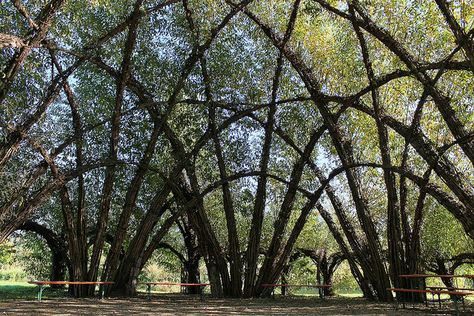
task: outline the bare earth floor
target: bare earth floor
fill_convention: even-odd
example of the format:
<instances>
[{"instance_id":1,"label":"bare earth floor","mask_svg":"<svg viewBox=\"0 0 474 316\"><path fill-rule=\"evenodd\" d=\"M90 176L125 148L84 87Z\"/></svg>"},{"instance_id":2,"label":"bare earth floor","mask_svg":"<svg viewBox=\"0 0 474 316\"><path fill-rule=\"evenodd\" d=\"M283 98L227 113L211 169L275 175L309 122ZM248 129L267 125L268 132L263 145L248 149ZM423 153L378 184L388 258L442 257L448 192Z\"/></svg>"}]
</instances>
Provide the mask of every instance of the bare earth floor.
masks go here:
<instances>
[{"instance_id":1,"label":"bare earth floor","mask_svg":"<svg viewBox=\"0 0 474 316\"><path fill-rule=\"evenodd\" d=\"M413 308L410 303L406 309L395 310L394 305L389 304L369 302L361 298L346 298L340 297L330 298L322 301L317 298L293 297L270 299L216 299L208 298L202 303L199 298L180 295L159 295L148 301L145 297L121 299L111 298L103 300L93 299L75 299L61 298L47 299L40 302L20 300L0 301L0 315L129 315L133 314L138 315L295 315L427 315L449 315L454 314L454 305L445 302L440 310L437 306L426 307L418 304ZM460 315L474 315L474 304L471 302L466 305L466 309L461 309Z\"/></svg>"}]
</instances>

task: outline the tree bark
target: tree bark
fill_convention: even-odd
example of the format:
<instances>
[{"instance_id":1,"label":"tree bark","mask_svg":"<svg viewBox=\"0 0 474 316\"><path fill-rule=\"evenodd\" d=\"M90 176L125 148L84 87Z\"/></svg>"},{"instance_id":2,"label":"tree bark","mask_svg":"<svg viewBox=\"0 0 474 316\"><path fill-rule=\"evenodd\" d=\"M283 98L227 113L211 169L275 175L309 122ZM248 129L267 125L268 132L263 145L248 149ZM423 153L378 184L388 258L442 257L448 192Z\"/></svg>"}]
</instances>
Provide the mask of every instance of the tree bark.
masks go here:
<instances>
[{"instance_id":1,"label":"tree bark","mask_svg":"<svg viewBox=\"0 0 474 316\"><path fill-rule=\"evenodd\" d=\"M298 73L310 94L313 101L317 106L331 137L334 146L343 165L347 166L354 163L352 149L352 145L349 140L335 122L333 115L329 110L327 102L321 101L321 85L313 74L311 69L306 66L297 53L287 46L281 46L281 37L248 10L245 10L246 15L256 23L272 42L276 48L280 50ZM348 168L345 172L355 205L359 221L367 237L368 248L374 272L379 280L375 289L380 300L392 300L391 294L385 289L390 287L390 283L381 257L381 245L366 203L361 192L357 174L352 169Z\"/></svg>"},{"instance_id":2,"label":"tree bark","mask_svg":"<svg viewBox=\"0 0 474 316\"><path fill-rule=\"evenodd\" d=\"M112 115L112 122L109 146L109 159L113 160L117 159L120 133L121 114L124 98L124 94L127 82L131 75L132 67L132 63L131 59L137 36L137 30L139 23L139 13L143 0L137 0L134 5L134 9L131 15L132 20L129 26L128 33L124 49L122 62L120 72L121 74L117 81L115 97L115 103ZM100 259L103 251L104 239L106 232L115 179L116 165L111 165L106 168L105 173L97 219L97 232L94 241L88 274L89 281L96 281L98 277ZM114 242L111 257L116 262L117 247L121 247ZM124 238L120 234L119 239ZM95 290L92 286L90 291Z\"/></svg>"},{"instance_id":3,"label":"tree bark","mask_svg":"<svg viewBox=\"0 0 474 316\"><path fill-rule=\"evenodd\" d=\"M222 183L223 204L226 221L227 232L229 248L230 280L231 286L230 291L232 296L239 297L242 295L242 264L240 252L240 244L238 236L237 227L235 216L235 211L229 182ZM216 114L215 109L211 106L209 106L209 128L211 132L220 176L222 180L227 178L227 172L225 164L225 160L220 140L216 128ZM206 102L212 102L211 85L205 58L201 56L201 62L202 74L205 85Z\"/></svg>"},{"instance_id":4,"label":"tree bark","mask_svg":"<svg viewBox=\"0 0 474 316\"><path fill-rule=\"evenodd\" d=\"M387 190L387 239L389 254L389 267L392 283L396 288L400 288L402 281L399 276L405 272L403 268L405 259L401 237L400 218L398 196L396 188L396 181L394 173L389 170L385 169L383 171L386 190ZM359 27L354 21L356 17L354 9L350 4L349 10L354 19L352 20L353 27L358 38L368 79L372 89L371 94L374 111L379 143L380 152L383 164L388 166L392 165L390 152L390 148L387 129L380 117L382 111L380 101L378 89L376 88L375 77L369 52L366 41L362 32Z\"/></svg>"},{"instance_id":5,"label":"tree bark","mask_svg":"<svg viewBox=\"0 0 474 316\"><path fill-rule=\"evenodd\" d=\"M0 91L0 106L4 101L9 91L14 79L25 60L28 56L32 48L36 46L42 42L46 36L51 25L54 16L60 9L66 1L64 0L51 0L40 11L38 16L35 20L35 23L40 27L36 30L32 30L23 38L26 45L21 48L19 52L17 52L9 62L3 71L4 76L1 80ZM3 161L3 155L0 155L0 161Z\"/></svg>"}]
</instances>

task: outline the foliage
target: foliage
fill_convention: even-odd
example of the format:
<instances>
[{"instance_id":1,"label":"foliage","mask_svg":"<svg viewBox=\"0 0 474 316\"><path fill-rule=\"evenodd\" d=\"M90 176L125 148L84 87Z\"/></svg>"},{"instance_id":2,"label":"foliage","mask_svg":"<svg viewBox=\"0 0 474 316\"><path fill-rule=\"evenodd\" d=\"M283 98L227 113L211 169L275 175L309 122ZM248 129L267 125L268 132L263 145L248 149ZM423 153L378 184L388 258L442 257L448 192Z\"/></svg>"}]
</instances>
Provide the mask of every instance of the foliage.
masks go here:
<instances>
[{"instance_id":1,"label":"foliage","mask_svg":"<svg viewBox=\"0 0 474 316\"><path fill-rule=\"evenodd\" d=\"M7 243L0 244L0 266L11 264L13 260L13 258L15 251L12 243L9 242Z\"/></svg>"},{"instance_id":2,"label":"foliage","mask_svg":"<svg viewBox=\"0 0 474 316\"><path fill-rule=\"evenodd\" d=\"M34 280L40 280L49 279L51 268L51 255L48 247L45 242L33 234L29 233L18 235L11 242L14 250L11 255L9 264L1 265L0 273L0 277L3 280L19 281Z\"/></svg>"},{"instance_id":3,"label":"foliage","mask_svg":"<svg viewBox=\"0 0 474 316\"><path fill-rule=\"evenodd\" d=\"M350 273L357 269L378 287L379 298L386 300L389 270L400 265L412 270L409 260L431 262L439 258L448 259L460 253L473 252L474 156L472 137L474 123L474 53L468 43L474 21L472 1L451 1L447 5L455 23L448 18L439 1L253 1L238 11L226 0L149 2L94 0L85 4L63 0L55 12L42 1L25 1L23 13L11 2L2 3L0 32L37 42L22 55L19 47L1 46L0 57L0 241L4 240L30 218L51 230L65 244L72 267L81 270L79 278L124 278L145 266L139 280L177 279L182 265L176 254L158 247L165 241L186 258L186 245L175 221L166 227L171 216L186 217L198 238L202 258L220 263L220 274L245 272L248 267L273 280L297 248L327 251L328 255L339 251L354 259L340 267L334 281L344 291L356 287ZM21 267L33 278L49 278L50 253L45 242L30 234L19 234L0 246L0 267ZM290 279L296 282L314 282L315 267L307 257L293 261ZM421 252L413 257L405 255L418 246L417 226L421 222ZM25 16L27 11L34 19L52 18L36 27ZM257 259L251 265L251 251Z\"/></svg>"}]
</instances>

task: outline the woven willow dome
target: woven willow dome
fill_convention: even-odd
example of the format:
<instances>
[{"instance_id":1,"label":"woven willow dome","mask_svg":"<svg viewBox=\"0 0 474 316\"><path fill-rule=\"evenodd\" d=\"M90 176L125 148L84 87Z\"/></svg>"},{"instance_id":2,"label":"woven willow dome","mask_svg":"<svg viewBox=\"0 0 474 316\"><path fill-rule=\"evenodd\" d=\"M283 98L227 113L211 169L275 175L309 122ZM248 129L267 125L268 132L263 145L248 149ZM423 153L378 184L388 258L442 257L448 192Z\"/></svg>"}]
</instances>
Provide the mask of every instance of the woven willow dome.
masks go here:
<instances>
[{"instance_id":1,"label":"woven willow dome","mask_svg":"<svg viewBox=\"0 0 474 316\"><path fill-rule=\"evenodd\" d=\"M181 259L187 268L203 258L214 294L239 297L265 295L267 290L260 285L277 282L296 249L316 247L320 234L327 231L340 257L346 260L365 297L391 300L387 287L403 285L399 274L423 272L434 260L427 250L438 247L459 253L472 253L474 234L474 43L474 5L472 1L331 1L319 0L273 1L189 0L177 1L39 0L2 2L0 6L0 241L33 222L64 236L62 248L70 263L70 280L115 282L110 291L134 293L138 276L158 247L189 252ZM447 227L459 233L448 238L457 247L438 245L435 237ZM172 233L181 232L185 238L178 248L167 240ZM77 287L75 295L87 295L91 289ZM447 220L434 225L443 213Z\"/></svg>"}]
</instances>

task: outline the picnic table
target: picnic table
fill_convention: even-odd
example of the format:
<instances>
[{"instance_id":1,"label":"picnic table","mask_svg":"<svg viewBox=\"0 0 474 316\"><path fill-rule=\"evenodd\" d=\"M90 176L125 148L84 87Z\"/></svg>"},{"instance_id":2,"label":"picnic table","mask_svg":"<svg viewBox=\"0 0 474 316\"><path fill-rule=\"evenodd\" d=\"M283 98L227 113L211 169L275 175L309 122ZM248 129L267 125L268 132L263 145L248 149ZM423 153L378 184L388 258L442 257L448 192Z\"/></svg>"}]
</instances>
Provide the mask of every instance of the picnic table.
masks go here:
<instances>
[{"instance_id":1,"label":"picnic table","mask_svg":"<svg viewBox=\"0 0 474 316\"><path fill-rule=\"evenodd\" d=\"M204 299L203 289L210 284L206 283L185 283L165 282L140 282L140 284L145 284L147 287L147 296L148 300L151 300L151 287L156 285L161 286L171 286L192 287L198 287L202 290L199 291L200 296L200 300L203 301Z\"/></svg>"},{"instance_id":2,"label":"picnic table","mask_svg":"<svg viewBox=\"0 0 474 316\"><path fill-rule=\"evenodd\" d=\"M101 290L101 296L102 300L104 298L105 286L108 285L114 284L114 282L103 282L97 281L99 282L87 281L28 281L29 284L34 284L38 286L38 290L37 299L39 301L41 301L44 288L48 285L104 285Z\"/></svg>"},{"instance_id":3,"label":"picnic table","mask_svg":"<svg viewBox=\"0 0 474 316\"><path fill-rule=\"evenodd\" d=\"M474 295L474 288L463 288L455 287L435 286L427 286L426 289L438 291L437 293L432 293L433 301L434 299L434 295L437 294L439 307L441 307L441 299L440 294L444 294L440 292L443 291L447 291L454 292L457 294L443 293L446 294L450 294L450 296L454 296L455 298L461 292L466 292L471 293L464 296L470 295ZM464 305L464 299L462 299L463 303Z\"/></svg>"},{"instance_id":4,"label":"picnic table","mask_svg":"<svg viewBox=\"0 0 474 316\"><path fill-rule=\"evenodd\" d=\"M459 309L458 302L462 300L463 308L465 307L464 302L465 297L470 295L474 295L474 292L460 291L438 290L432 289L434 290L428 289L414 289L394 288L388 288L387 290L394 292L417 293L429 293L433 295L438 295L439 307L441 307L440 294L447 294L453 297L453 301L455 305L455 311L457 316L459 313ZM398 300L395 300L396 304L396 309L398 309ZM405 302L402 300L403 308L405 308Z\"/></svg>"},{"instance_id":5,"label":"picnic table","mask_svg":"<svg viewBox=\"0 0 474 316\"><path fill-rule=\"evenodd\" d=\"M329 284L318 284L312 285L292 284L262 284L262 287L271 287L272 289L272 297L275 298L275 288L279 287L283 288L284 287L296 287L317 288L318 290L319 295L321 299L324 299L324 289L326 288L330 288L333 286Z\"/></svg>"},{"instance_id":6,"label":"picnic table","mask_svg":"<svg viewBox=\"0 0 474 316\"><path fill-rule=\"evenodd\" d=\"M428 278L439 278L443 279L448 278L456 279L465 278L470 279L474 279L474 275L445 275L423 274L406 274L404 275L400 275L401 278L411 279L414 280L418 280L418 284L417 288L427 289L425 281ZM464 290L470 290L472 289L461 288L454 286L453 289ZM411 281L410 284L410 288L414 287L413 286ZM449 288L443 287L437 287L440 288L447 289ZM421 280L424 282L419 282Z\"/></svg>"},{"instance_id":7,"label":"picnic table","mask_svg":"<svg viewBox=\"0 0 474 316\"><path fill-rule=\"evenodd\" d=\"M427 306L429 301L426 298L426 294L431 294L434 302L434 296L437 295L439 307L441 307L441 294L449 294L455 305L456 314L459 314L458 302L461 301L464 308L464 300L466 296L474 295L474 289L457 287L455 286L451 287L437 286L426 286L425 280L428 278L463 278L474 279L474 275L446 275L424 274L404 274L399 277L418 281L417 287L413 287L413 283L409 281L409 288L389 288L386 290L398 293L420 293L425 294L424 300ZM414 305L414 299L412 295L412 302ZM405 307L405 302L403 299L403 307ZM398 306L398 299L396 299L397 308Z\"/></svg>"}]
</instances>

